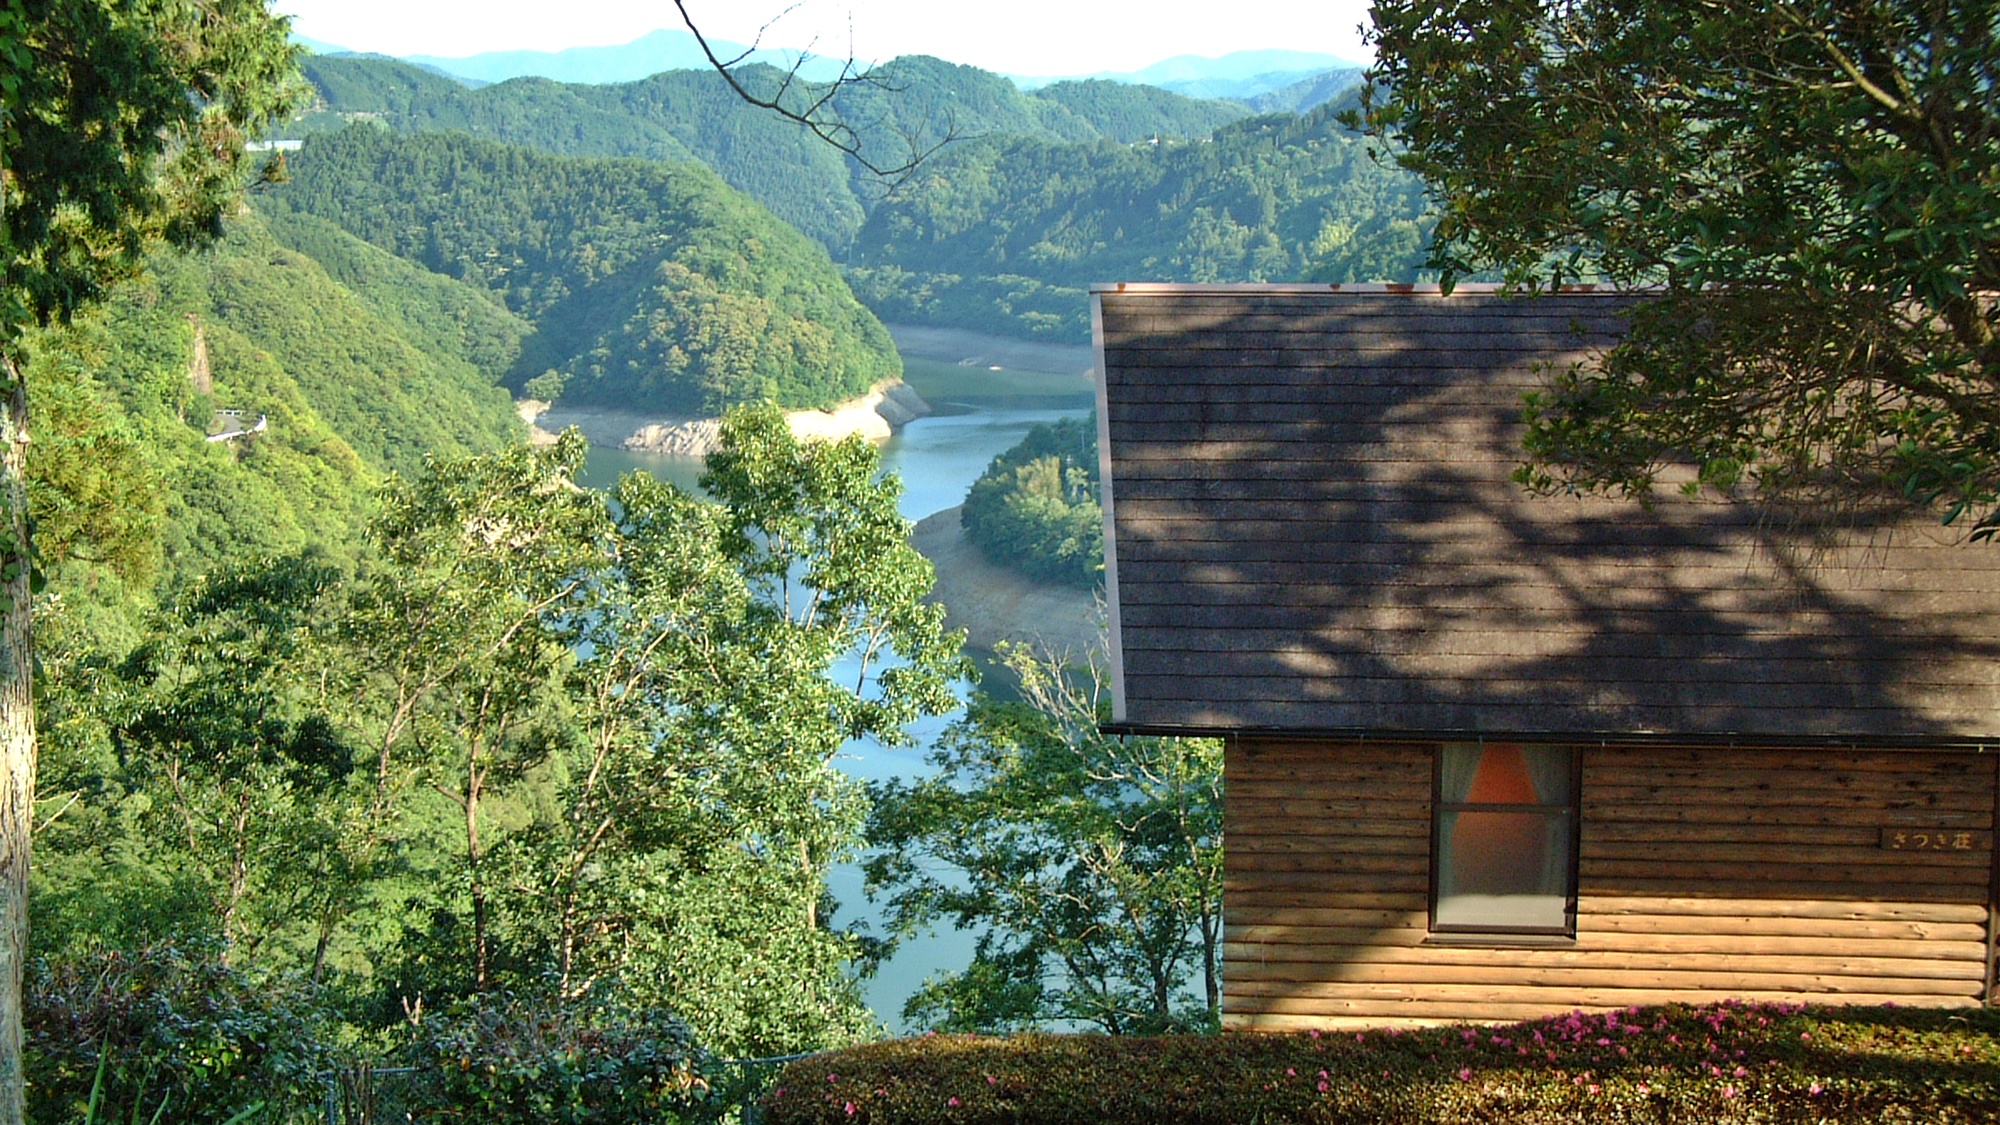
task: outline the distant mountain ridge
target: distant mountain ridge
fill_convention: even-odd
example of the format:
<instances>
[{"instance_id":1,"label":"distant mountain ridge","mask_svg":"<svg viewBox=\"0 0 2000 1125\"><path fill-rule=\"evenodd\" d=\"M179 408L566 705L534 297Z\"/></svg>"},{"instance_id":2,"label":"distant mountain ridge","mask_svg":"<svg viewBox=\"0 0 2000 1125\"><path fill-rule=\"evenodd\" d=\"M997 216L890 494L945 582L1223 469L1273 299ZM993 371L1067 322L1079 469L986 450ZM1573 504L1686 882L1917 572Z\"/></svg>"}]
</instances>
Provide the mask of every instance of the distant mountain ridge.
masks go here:
<instances>
[{"instance_id":1,"label":"distant mountain ridge","mask_svg":"<svg viewBox=\"0 0 2000 1125\"><path fill-rule=\"evenodd\" d=\"M694 35L681 29L659 29L624 44L576 47L553 51L527 49L485 52L464 56L413 55L389 56L478 86L523 77L538 77L566 83L598 85L633 82L674 70L705 70L711 65ZM1096 80L1155 87L1194 98L1239 100L1265 113L1255 99L1333 72L1360 74L1364 65L1331 54L1284 49L1234 51L1215 58L1182 54L1136 70L1048 76L1003 75L1025 92L1060 83ZM802 77L823 82L837 75L846 60L781 48L756 50L728 40L710 40L718 57L788 69L798 63ZM382 57L299 36L294 38L317 54ZM1294 111L1312 108L1316 103L1283 106Z\"/></svg>"},{"instance_id":2,"label":"distant mountain ridge","mask_svg":"<svg viewBox=\"0 0 2000 1125\"><path fill-rule=\"evenodd\" d=\"M353 119L368 120L402 133L454 130L563 155L622 156L671 161L698 160L838 255L863 223L870 200L882 186L832 148L787 121L743 103L710 69L670 71L628 84L562 84L543 78L518 78L475 90L404 61L358 56L317 56L305 59L304 72L320 94L318 108L272 134L287 138L337 130ZM1099 81L1057 83L1030 95L992 72L912 55L879 68L890 88L862 84L840 92L832 108L855 126L865 153L891 166L913 149L921 151L954 130L959 137L1006 135L1069 143L1135 143L1160 138L1200 138L1251 113L1238 103L1196 100L1152 88ZM758 88L774 89L783 72L752 65L739 70L739 79Z\"/></svg>"},{"instance_id":3,"label":"distant mountain ridge","mask_svg":"<svg viewBox=\"0 0 2000 1125\"><path fill-rule=\"evenodd\" d=\"M1079 79L1101 79L1131 84L1154 86L1193 97L1248 99L1329 71L1364 71L1364 65L1331 54L1283 49L1235 51L1215 58L1182 54L1134 71L1102 71L1091 74L1048 77L1009 75L1022 89L1035 89L1059 81Z\"/></svg>"},{"instance_id":4,"label":"distant mountain ridge","mask_svg":"<svg viewBox=\"0 0 2000 1125\"><path fill-rule=\"evenodd\" d=\"M459 57L420 55L402 56L405 62L432 67L449 75L491 84L518 77L541 77L568 83L605 84L635 81L668 71L711 67L695 36L685 31L660 29L625 44L568 48L560 51L516 50L483 53ZM710 40L718 57L726 61L742 58L745 63L761 63L787 70L797 63L802 76L819 82L837 76L844 61L782 49L752 50L749 46L725 40Z\"/></svg>"}]
</instances>

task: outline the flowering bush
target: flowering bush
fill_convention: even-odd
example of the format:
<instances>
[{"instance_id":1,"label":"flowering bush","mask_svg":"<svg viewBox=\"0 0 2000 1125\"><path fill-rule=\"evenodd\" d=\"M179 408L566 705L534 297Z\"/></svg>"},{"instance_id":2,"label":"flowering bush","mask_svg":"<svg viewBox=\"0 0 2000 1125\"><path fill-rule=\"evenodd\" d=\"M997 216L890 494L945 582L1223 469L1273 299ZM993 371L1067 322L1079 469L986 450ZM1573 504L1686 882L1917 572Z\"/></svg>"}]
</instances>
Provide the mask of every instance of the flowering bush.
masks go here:
<instances>
[{"instance_id":1,"label":"flowering bush","mask_svg":"<svg viewBox=\"0 0 2000 1125\"><path fill-rule=\"evenodd\" d=\"M1534 1122L1538 1125L1698 1122L1992 1122L2000 1119L2000 1012L1727 1004L1703 1007L1677 1005L1555 1017L1516 1025L1211 1037L1026 1036L1004 1039L938 1035L887 1042L817 1056L788 1066L763 1104L769 1125L881 1125L1016 1122L1026 1125L1312 1123L1319 1125Z\"/></svg>"}]
</instances>

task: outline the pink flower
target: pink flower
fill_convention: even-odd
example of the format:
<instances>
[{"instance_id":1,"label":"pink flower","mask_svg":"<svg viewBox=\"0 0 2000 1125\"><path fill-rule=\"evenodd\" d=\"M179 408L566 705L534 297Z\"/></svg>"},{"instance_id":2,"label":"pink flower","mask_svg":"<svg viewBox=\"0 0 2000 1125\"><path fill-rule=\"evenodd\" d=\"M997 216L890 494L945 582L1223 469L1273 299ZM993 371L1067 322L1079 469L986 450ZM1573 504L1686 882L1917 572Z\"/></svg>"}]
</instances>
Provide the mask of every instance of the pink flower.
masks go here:
<instances>
[{"instance_id":1,"label":"pink flower","mask_svg":"<svg viewBox=\"0 0 2000 1125\"><path fill-rule=\"evenodd\" d=\"M1644 1082L1637 1084L1637 1091L1641 1096L1650 1094L1650 1085Z\"/></svg>"},{"instance_id":2,"label":"pink flower","mask_svg":"<svg viewBox=\"0 0 2000 1125\"><path fill-rule=\"evenodd\" d=\"M1328 1079L1330 1076L1328 1071L1324 1069L1318 1072L1318 1077L1323 1080Z\"/></svg>"},{"instance_id":3,"label":"pink flower","mask_svg":"<svg viewBox=\"0 0 2000 1125\"><path fill-rule=\"evenodd\" d=\"M1736 1097L1738 1092L1734 1085L1725 1085L1722 1090L1722 1096L1726 1099L1732 1099Z\"/></svg>"},{"instance_id":4,"label":"pink flower","mask_svg":"<svg viewBox=\"0 0 2000 1125\"><path fill-rule=\"evenodd\" d=\"M1587 1086L1587 1093L1594 1095L1600 1093L1600 1086L1594 1083Z\"/></svg>"},{"instance_id":5,"label":"pink flower","mask_svg":"<svg viewBox=\"0 0 2000 1125\"><path fill-rule=\"evenodd\" d=\"M1288 1067L1286 1071L1286 1077L1296 1077L1296 1069Z\"/></svg>"},{"instance_id":6,"label":"pink flower","mask_svg":"<svg viewBox=\"0 0 2000 1125\"><path fill-rule=\"evenodd\" d=\"M1311 1029L1308 1034L1310 1038L1317 1039L1321 1037L1321 1032L1317 1029Z\"/></svg>"},{"instance_id":7,"label":"pink flower","mask_svg":"<svg viewBox=\"0 0 2000 1125\"><path fill-rule=\"evenodd\" d=\"M844 1104L844 1111L847 1116L854 1116L857 1112L857 1107L851 1101Z\"/></svg>"},{"instance_id":8,"label":"pink flower","mask_svg":"<svg viewBox=\"0 0 2000 1125\"><path fill-rule=\"evenodd\" d=\"M1458 1072L1458 1076L1461 1081L1469 1082L1472 1077L1472 1072L1470 1068L1463 1068Z\"/></svg>"},{"instance_id":9,"label":"pink flower","mask_svg":"<svg viewBox=\"0 0 2000 1125\"><path fill-rule=\"evenodd\" d=\"M830 1072L826 1079L831 1083L838 1081L837 1080L837 1075Z\"/></svg>"},{"instance_id":10,"label":"pink flower","mask_svg":"<svg viewBox=\"0 0 2000 1125\"><path fill-rule=\"evenodd\" d=\"M1324 1093L1328 1092L1330 1088L1329 1084L1326 1080L1322 1080L1317 1083L1317 1088L1319 1092Z\"/></svg>"},{"instance_id":11,"label":"pink flower","mask_svg":"<svg viewBox=\"0 0 2000 1125\"><path fill-rule=\"evenodd\" d=\"M1746 1077L1748 1073L1747 1069L1741 1066L1737 1066L1733 1072L1733 1076L1740 1079Z\"/></svg>"},{"instance_id":12,"label":"pink flower","mask_svg":"<svg viewBox=\"0 0 2000 1125\"><path fill-rule=\"evenodd\" d=\"M989 1085L993 1085L997 1083L997 1078L991 1075L985 1077Z\"/></svg>"},{"instance_id":13,"label":"pink flower","mask_svg":"<svg viewBox=\"0 0 2000 1125\"><path fill-rule=\"evenodd\" d=\"M1824 1086L1817 1081L1809 1085L1809 1094L1816 1096L1820 1094L1824 1091Z\"/></svg>"},{"instance_id":14,"label":"pink flower","mask_svg":"<svg viewBox=\"0 0 2000 1125\"><path fill-rule=\"evenodd\" d=\"M951 1107L958 1107L961 1103L959 1097L952 1096L947 1099L947 1105Z\"/></svg>"}]
</instances>

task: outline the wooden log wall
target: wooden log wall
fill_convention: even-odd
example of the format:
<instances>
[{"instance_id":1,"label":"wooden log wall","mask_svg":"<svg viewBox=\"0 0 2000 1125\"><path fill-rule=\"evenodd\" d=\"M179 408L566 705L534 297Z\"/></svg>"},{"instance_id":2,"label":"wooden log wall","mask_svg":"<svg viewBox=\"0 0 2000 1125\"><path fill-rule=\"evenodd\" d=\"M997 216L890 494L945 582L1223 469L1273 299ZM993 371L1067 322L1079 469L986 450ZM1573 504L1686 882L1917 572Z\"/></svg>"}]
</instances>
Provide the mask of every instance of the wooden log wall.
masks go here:
<instances>
[{"instance_id":1,"label":"wooden log wall","mask_svg":"<svg viewBox=\"0 0 2000 1125\"><path fill-rule=\"evenodd\" d=\"M1224 1026L1236 1030L1508 1020L1670 1001L1759 1000L1949 1006L1982 1004L1990 980L1995 768L1990 754L1650 748L1584 749L1576 939L1531 947L1433 940L1427 930L1433 746L1238 739L1226 751ZM1950 834L1944 849L1886 848L1883 829Z\"/></svg>"}]
</instances>

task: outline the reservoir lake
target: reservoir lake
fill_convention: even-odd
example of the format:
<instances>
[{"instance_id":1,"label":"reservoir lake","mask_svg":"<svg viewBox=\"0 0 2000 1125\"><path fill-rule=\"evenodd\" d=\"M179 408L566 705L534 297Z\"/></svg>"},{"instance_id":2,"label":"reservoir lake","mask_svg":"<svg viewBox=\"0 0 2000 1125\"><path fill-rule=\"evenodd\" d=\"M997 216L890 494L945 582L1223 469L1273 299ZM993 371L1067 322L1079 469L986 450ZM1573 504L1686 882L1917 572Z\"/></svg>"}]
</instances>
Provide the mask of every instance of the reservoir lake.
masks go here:
<instances>
[{"instance_id":1,"label":"reservoir lake","mask_svg":"<svg viewBox=\"0 0 2000 1125\"><path fill-rule=\"evenodd\" d=\"M897 333L904 355L906 380L933 408L934 414L909 423L882 447L883 471L898 475L904 485L899 510L912 523L963 502L966 492L995 456L1017 444L1035 424L1084 415L1090 406L1089 348L1036 345L1016 351L1012 342L976 334L930 330L914 342ZM863 982L863 996L892 1034L913 1031L901 1017L903 1004L929 976L964 968L971 960L976 935L942 925L936 932L906 939L873 977ZM920 777L933 771L925 759L935 739L960 712L912 723L913 746L894 749L863 739L844 747L838 765L852 776L867 781ZM642 470L692 491L702 468L700 458L593 447L581 481L592 488L609 488L626 472ZM881 936L881 913L863 896L860 866L846 863L831 871L829 884L837 903L834 924ZM1057 371L1012 368L1005 361L1022 359ZM970 684L959 687L962 699L972 689ZM969 652L979 664L987 654Z\"/></svg>"}]
</instances>

